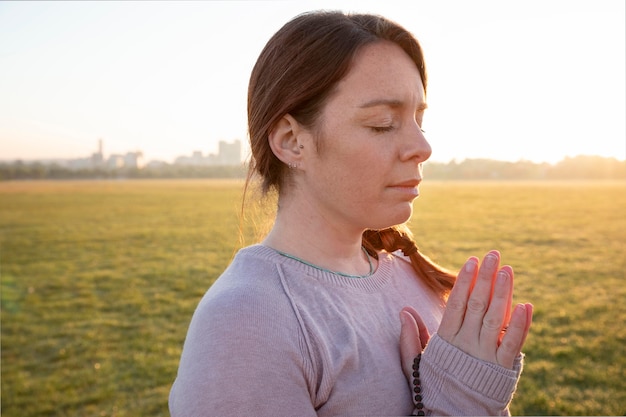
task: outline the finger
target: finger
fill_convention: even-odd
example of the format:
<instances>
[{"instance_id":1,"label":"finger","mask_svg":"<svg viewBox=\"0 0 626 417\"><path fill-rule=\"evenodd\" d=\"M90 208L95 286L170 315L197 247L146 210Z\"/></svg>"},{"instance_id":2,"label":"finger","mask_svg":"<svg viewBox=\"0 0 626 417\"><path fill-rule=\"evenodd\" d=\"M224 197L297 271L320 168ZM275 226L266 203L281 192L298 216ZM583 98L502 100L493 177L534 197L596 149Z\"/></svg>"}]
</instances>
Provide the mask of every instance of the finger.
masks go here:
<instances>
[{"instance_id":1,"label":"finger","mask_svg":"<svg viewBox=\"0 0 626 417\"><path fill-rule=\"evenodd\" d=\"M495 251L490 251L485 257L479 269L475 284L468 301L463 326L459 333L464 334L466 338L478 337L481 329L483 320L488 308L492 294L493 284L499 264L499 252Z\"/></svg>"},{"instance_id":2,"label":"finger","mask_svg":"<svg viewBox=\"0 0 626 417\"><path fill-rule=\"evenodd\" d=\"M529 303L525 304L527 316L526 317L526 327L524 331L524 337L520 345L520 352L525 342L527 336L529 332L532 322L533 309L534 309L533 305Z\"/></svg>"},{"instance_id":3,"label":"finger","mask_svg":"<svg viewBox=\"0 0 626 417\"><path fill-rule=\"evenodd\" d=\"M509 292L508 296L509 302L507 305L507 308L505 316L505 322L508 322L510 320L512 304L513 296L513 290L515 278L514 277L514 272L512 267L508 265L506 265L501 268L501 270L505 270L509 275L510 276L511 284L509 288Z\"/></svg>"},{"instance_id":4,"label":"finger","mask_svg":"<svg viewBox=\"0 0 626 417\"><path fill-rule=\"evenodd\" d=\"M478 267L478 258L474 257L470 257L465 264L459 273L455 284L449 295L444 313L437 333L445 340L450 342L460 329L464 319L468 298L475 279Z\"/></svg>"},{"instance_id":5,"label":"finger","mask_svg":"<svg viewBox=\"0 0 626 417\"><path fill-rule=\"evenodd\" d=\"M512 279L507 268L503 268L498 272L493 289L493 295L487 311L483 319L479 340L481 359L489 360L493 360L500 340L502 336L502 330L505 324L509 321L508 312L510 309L512 288L513 284Z\"/></svg>"},{"instance_id":6,"label":"finger","mask_svg":"<svg viewBox=\"0 0 626 417\"><path fill-rule=\"evenodd\" d=\"M423 350L428 342L430 338L430 334L427 327L425 323L417 311L412 307L408 306L402 309L412 315L418 325L419 337L421 344L421 349Z\"/></svg>"},{"instance_id":7,"label":"finger","mask_svg":"<svg viewBox=\"0 0 626 417\"><path fill-rule=\"evenodd\" d=\"M403 372L404 372L406 378L409 378L412 372L412 368L413 360L418 354L422 352L422 345L419 334L418 324L412 314L403 309L400 313L401 326L400 341L400 352Z\"/></svg>"},{"instance_id":8,"label":"finger","mask_svg":"<svg viewBox=\"0 0 626 417\"><path fill-rule=\"evenodd\" d=\"M498 346L499 346L506 330L506 327L511 317L511 313L513 298L514 276L513 268L509 265L505 265L500 269L506 271L509 275L511 279L510 291L509 291L507 307L506 311L504 315L504 322L500 334L498 341Z\"/></svg>"},{"instance_id":9,"label":"finger","mask_svg":"<svg viewBox=\"0 0 626 417\"><path fill-rule=\"evenodd\" d=\"M520 353L523 342L526 338L529 329L527 308L525 304L518 304L515 309L514 309L506 332L502 339L502 342L498 348L496 354L496 362L502 366L512 369L515 358Z\"/></svg>"}]
</instances>

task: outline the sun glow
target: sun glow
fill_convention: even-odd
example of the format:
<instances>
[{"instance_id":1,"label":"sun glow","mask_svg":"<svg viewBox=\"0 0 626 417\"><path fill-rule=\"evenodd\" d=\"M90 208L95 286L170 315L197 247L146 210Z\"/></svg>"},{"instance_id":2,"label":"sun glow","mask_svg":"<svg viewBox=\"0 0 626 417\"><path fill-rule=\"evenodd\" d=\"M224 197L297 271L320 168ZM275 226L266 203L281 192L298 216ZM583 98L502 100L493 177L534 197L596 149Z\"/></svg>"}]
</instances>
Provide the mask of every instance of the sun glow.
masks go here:
<instances>
[{"instance_id":1,"label":"sun glow","mask_svg":"<svg viewBox=\"0 0 626 417\"><path fill-rule=\"evenodd\" d=\"M424 48L429 76L428 105L423 124L433 148L433 161L470 158L556 162L566 156L585 154L626 159L624 2L596 0L507 3L494 1L458 2L369 2L364 1L248 2L7 2L0 4L0 160L77 157L92 154L100 137L105 141L105 153L142 151L147 159L171 160L194 151L215 152L219 141L246 140L246 99L248 78L257 56L269 37L285 22L303 11L326 8L379 13L399 22L414 33Z\"/></svg>"}]
</instances>

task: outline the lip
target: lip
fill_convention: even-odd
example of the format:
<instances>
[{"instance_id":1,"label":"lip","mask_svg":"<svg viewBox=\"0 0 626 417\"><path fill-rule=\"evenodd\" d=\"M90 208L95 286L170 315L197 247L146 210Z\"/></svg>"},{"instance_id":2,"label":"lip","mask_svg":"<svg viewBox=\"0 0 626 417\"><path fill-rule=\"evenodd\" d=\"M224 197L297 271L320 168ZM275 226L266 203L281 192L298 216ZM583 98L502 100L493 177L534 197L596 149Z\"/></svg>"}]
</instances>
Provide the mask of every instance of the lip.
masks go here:
<instances>
[{"instance_id":1,"label":"lip","mask_svg":"<svg viewBox=\"0 0 626 417\"><path fill-rule=\"evenodd\" d=\"M393 184L392 187L398 187L402 188L409 187L418 187L421 182L421 179L411 179L398 183Z\"/></svg>"},{"instance_id":2,"label":"lip","mask_svg":"<svg viewBox=\"0 0 626 417\"><path fill-rule=\"evenodd\" d=\"M400 182L392 184L389 188L417 197L419 193L418 187L421 182L421 179L411 179Z\"/></svg>"}]
</instances>

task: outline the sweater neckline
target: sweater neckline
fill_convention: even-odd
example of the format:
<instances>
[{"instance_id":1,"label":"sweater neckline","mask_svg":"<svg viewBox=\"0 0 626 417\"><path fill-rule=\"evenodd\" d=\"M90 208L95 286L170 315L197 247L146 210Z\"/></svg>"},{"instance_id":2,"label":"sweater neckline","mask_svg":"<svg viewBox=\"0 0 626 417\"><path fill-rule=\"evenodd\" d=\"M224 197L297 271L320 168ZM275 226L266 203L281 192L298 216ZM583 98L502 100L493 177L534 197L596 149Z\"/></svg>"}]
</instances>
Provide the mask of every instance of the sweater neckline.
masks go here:
<instances>
[{"instance_id":1,"label":"sweater neckline","mask_svg":"<svg viewBox=\"0 0 626 417\"><path fill-rule=\"evenodd\" d=\"M297 274L304 275L329 284L368 291L376 291L387 285L391 277L391 264L393 255L385 252L378 252L378 266L374 272L369 276L360 278L347 277L332 272L318 269L294 259L281 255L277 250L259 243L248 247L242 250L254 255L267 259L282 269L289 275Z\"/></svg>"},{"instance_id":2,"label":"sweater neckline","mask_svg":"<svg viewBox=\"0 0 626 417\"><path fill-rule=\"evenodd\" d=\"M319 266L300 258L282 251L276 250L279 254L283 256L300 262L304 264L319 270L333 274L350 278L357 279L361 279L366 278L372 276L374 272L374 268L372 258L367 251L363 245L361 248L367 258L369 265L369 273L361 275L349 274L338 271L332 270Z\"/></svg>"}]
</instances>

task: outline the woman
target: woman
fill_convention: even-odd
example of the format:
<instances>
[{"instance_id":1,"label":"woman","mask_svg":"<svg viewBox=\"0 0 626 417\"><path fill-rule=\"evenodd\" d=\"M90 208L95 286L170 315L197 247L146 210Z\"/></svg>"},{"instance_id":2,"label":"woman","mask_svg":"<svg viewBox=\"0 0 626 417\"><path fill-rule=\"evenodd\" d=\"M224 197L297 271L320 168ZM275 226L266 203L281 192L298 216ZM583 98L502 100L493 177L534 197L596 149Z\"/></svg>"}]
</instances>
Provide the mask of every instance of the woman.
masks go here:
<instances>
[{"instance_id":1,"label":"woman","mask_svg":"<svg viewBox=\"0 0 626 417\"><path fill-rule=\"evenodd\" d=\"M313 12L296 17L272 37L258 59L251 76L248 101L249 133L252 151L251 177L255 172L262 179L264 192L277 191L278 209L274 225L261 244L242 249L200 302L189 327L177 377L169 398L172 416L229 415L255 414L260 416L401 415L419 413L484 415L506 413L521 370L521 350L531 322L532 305L511 306L513 272L509 266L499 267L499 252L489 252L479 267L477 258L469 258L457 278L421 255L404 224L412 215L412 202L418 195L422 164L432 153L420 127L426 107L426 74L421 48L411 34L393 22L372 15L347 15L337 12Z\"/></svg>"}]
</instances>

